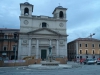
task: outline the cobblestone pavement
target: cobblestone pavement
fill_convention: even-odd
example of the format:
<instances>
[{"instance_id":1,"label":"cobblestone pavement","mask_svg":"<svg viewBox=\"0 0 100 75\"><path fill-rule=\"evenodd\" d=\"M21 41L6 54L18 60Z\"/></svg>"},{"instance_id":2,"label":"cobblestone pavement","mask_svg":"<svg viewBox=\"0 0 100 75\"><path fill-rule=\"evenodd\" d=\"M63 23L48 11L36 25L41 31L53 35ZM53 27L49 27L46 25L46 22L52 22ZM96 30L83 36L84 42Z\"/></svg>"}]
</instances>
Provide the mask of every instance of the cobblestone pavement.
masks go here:
<instances>
[{"instance_id":1,"label":"cobblestone pavement","mask_svg":"<svg viewBox=\"0 0 100 75\"><path fill-rule=\"evenodd\" d=\"M8 67L10 68L7 67L3 68L2 66L0 69L0 75L100 75L100 65L82 65L82 67L69 69L60 69L56 70L58 69L54 70L42 70L28 69L24 69L21 67Z\"/></svg>"}]
</instances>

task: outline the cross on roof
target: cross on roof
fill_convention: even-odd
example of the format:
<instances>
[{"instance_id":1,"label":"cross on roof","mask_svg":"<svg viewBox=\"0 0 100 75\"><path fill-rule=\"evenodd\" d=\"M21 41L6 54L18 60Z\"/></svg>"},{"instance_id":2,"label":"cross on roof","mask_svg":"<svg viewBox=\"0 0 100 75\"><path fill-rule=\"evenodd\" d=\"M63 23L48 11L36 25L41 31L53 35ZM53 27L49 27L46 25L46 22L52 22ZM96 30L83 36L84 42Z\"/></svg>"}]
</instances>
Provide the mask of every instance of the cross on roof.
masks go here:
<instances>
[{"instance_id":1,"label":"cross on roof","mask_svg":"<svg viewBox=\"0 0 100 75\"><path fill-rule=\"evenodd\" d=\"M25 1L28 2L28 0Z\"/></svg>"},{"instance_id":2,"label":"cross on roof","mask_svg":"<svg viewBox=\"0 0 100 75\"><path fill-rule=\"evenodd\" d=\"M60 2L59 5L60 7Z\"/></svg>"}]
</instances>

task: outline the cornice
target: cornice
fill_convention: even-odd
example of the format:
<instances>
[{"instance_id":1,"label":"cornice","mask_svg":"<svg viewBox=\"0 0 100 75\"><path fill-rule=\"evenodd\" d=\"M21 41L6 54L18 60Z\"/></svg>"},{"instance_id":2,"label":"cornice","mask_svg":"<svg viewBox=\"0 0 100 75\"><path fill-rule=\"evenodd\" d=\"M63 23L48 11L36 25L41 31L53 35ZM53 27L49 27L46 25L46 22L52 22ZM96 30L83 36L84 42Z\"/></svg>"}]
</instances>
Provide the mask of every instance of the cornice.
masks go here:
<instances>
[{"instance_id":1,"label":"cornice","mask_svg":"<svg viewBox=\"0 0 100 75\"><path fill-rule=\"evenodd\" d=\"M45 20L49 21L47 20L52 21L60 21L67 22L68 20L59 19L51 18L39 18L29 17L23 16L19 16L19 18L24 18L37 20Z\"/></svg>"}]
</instances>

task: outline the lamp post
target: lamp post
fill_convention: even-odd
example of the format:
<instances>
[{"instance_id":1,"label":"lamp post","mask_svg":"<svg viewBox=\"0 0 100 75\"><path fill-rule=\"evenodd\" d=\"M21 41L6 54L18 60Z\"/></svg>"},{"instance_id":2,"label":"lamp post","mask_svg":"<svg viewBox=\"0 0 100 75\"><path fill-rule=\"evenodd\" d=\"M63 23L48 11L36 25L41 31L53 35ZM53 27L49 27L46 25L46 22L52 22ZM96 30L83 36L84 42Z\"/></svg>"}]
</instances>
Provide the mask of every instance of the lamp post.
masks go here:
<instances>
[{"instance_id":1,"label":"lamp post","mask_svg":"<svg viewBox=\"0 0 100 75\"><path fill-rule=\"evenodd\" d=\"M91 34L91 32L89 36L91 39L92 42L92 36L96 35L94 34L96 33ZM94 57L92 53L93 59Z\"/></svg>"},{"instance_id":2,"label":"lamp post","mask_svg":"<svg viewBox=\"0 0 100 75\"><path fill-rule=\"evenodd\" d=\"M94 37L95 33L91 34L91 32L89 36L91 39L93 35Z\"/></svg>"}]
</instances>

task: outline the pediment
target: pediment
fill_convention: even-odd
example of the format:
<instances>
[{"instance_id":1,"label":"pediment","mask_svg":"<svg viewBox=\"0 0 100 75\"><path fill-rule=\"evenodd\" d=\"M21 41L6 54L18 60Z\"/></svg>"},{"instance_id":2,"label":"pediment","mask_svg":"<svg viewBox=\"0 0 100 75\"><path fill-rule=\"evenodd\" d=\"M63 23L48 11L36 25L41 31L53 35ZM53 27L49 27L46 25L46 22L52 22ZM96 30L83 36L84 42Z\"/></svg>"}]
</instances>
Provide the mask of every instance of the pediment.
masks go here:
<instances>
[{"instance_id":1,"label":"pediment","mask_svg":"<svg viewBox=\"0 0 100 75\"><path fill-rule=\"evenodd\" d=\"M39 28L39 29L32 31L28 32L28 34L46 34L51 35L49 34L56 35L61 35L61 34L48 28Z\"/></svg>"}]
</instances>

